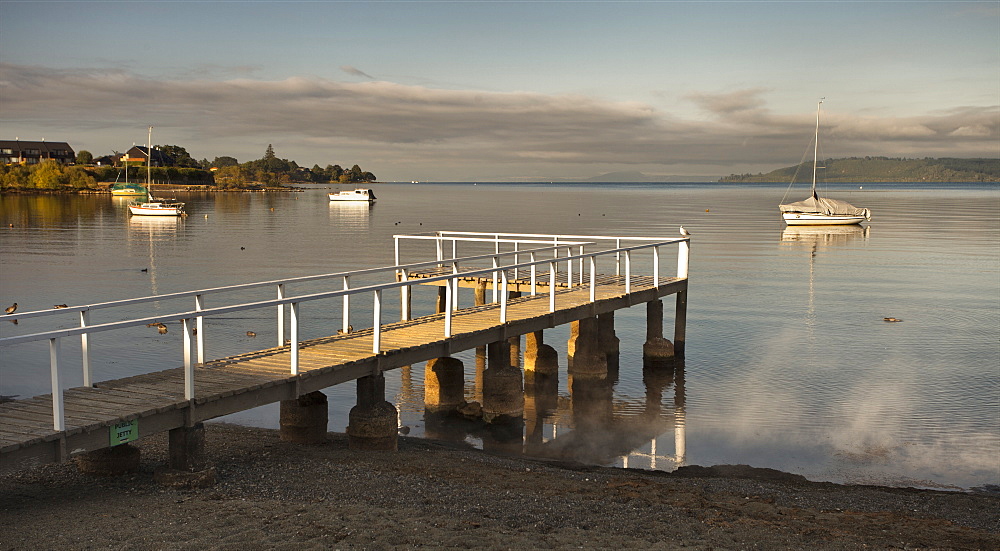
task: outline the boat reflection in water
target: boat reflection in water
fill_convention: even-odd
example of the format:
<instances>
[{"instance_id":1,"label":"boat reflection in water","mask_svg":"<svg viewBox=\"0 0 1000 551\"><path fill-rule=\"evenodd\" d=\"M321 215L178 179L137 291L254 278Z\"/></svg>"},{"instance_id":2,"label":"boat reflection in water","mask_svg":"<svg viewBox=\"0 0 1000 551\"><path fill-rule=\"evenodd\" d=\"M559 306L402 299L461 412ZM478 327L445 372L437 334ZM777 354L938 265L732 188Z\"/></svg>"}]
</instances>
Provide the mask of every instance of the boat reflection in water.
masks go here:
<instances>
[{"instance_id":1,"label":"boat reflection in water","mask_svg":"<svg viewBox=\"0 0 1000 551\"><path fill-rule=\"evenodd\" d=\"M815 321L815 260L818 252L827 248L844 246L858 240L867 241L871 231L871 226L847 225L839 226L788 226L781 233L781 245L797 248L809 251L809 265L807 318L811 323Z\"/></svg>"},{"instance_id":2,"label":"boat reflection in water","mask_svg":"<svg viewBox=\"0 0 1000 551\"><path fill-rule=\"evenodd\" d=\"M371 220L370 214L375 204L363 201L329 201L330 222L337 227L350 231L355 231L367 233L369 229Z\"/></svg>"},{"instance_id":3,"label":"boat reflection in water","mask_svg":"<svg viewBox=\"0 0 1000 551\"><path fill-rule=\"evenodd\" d=\"M156 244L172 241L184 224L184 218L173 216L129 216L128 221L128 240L130 246L143 246L148 247L148 256L149 266L142 271L149 273L151 294L159 294L157 277Z\"/></svg>"}]
</instances>

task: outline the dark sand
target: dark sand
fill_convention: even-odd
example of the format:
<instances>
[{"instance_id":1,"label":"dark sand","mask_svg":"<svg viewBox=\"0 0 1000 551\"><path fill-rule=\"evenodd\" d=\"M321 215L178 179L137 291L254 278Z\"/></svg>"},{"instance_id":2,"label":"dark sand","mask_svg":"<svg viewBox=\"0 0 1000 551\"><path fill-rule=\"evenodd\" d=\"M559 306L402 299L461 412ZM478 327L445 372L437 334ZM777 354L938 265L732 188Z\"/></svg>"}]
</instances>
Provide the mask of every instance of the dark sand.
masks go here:
<instances>
[{"instance_id":1,"label":"dark sand","mask_svg":"<svg viewBox=\"0 0 1000 551\"><path fill-rule=\"evenodd\" d=\"M493 455L458 444L400 437L398 452L350 452L344 434L330 433L327 444L308 446L280 442L277 431L213 423L206 425L206 449L219 480L207 488L173 488L154 481L154 472L166 465L166 439L164 434L141 441L142 460L140 472L112 478L80 474L73 463L44 466L0 477L0 549L376 549L407 548L558 549L1000 549L1000 495L815 483L781 472L743 468L685 468L676 473L615 469Z\"/></svg>"}]
</instances>

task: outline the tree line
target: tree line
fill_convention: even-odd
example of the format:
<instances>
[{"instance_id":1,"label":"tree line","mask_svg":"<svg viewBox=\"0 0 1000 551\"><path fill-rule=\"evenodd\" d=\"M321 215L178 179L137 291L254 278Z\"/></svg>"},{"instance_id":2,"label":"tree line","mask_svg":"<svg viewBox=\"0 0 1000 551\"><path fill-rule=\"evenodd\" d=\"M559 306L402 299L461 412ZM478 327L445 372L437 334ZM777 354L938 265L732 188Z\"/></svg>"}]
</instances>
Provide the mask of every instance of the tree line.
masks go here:
<instances>
[{"instance_id":1,"label":"tree line","mask_svg":"<svg viewBox=\"0 0 1000 551\"><path fill-rule=\"evenodd\" d=\"M337 165L301 167L294 161L277 157L270 143L262 158L241 163L236 158L229 156L216 157L213 161L193 159L184 147L173 145L154 146L166 156L165 166L150 167L152 181L196 185L211 185L225 189L238 189L276 187L297 183L367 183L376 181L375 174L362 170L356 163L349 170ZM65 190L106 189L107 183L128 180L143 182L146 177L145 163L130 163L126 166L119 162L103 166L95 166L95 156L86 149L77 153L75 166L66 166L54 161L46 161L31 165L0 165L0 190ZM108 159L120 159L122 154L116 151Z\"/></svg>"}]
</instances>

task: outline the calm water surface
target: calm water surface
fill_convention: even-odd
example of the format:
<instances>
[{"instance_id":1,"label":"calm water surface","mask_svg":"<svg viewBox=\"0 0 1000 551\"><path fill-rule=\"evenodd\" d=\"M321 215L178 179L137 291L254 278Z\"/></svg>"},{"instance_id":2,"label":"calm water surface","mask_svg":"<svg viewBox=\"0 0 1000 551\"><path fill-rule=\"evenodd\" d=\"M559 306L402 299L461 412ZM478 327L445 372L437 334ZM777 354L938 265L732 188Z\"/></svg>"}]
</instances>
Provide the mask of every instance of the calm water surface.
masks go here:
<instances>
[{"instance_id":1,"label":"calm water surface","mask_svg":"<svg viewBox=\"0 0 1000 551\"><path fill-rule=\"evenodd\" d=\"M785 186L639 185L375 184L379 202L372 207L329 204L324 186L299 193L178 194L191 215L182 220L130 219L123 200L106 196L0 196L0 303L26 311L241 283L393 264L393 234L448 230L660 236L674 237L680 223L693 232L686 359L677 369L643 370L641 350L645 334L645 309L641 306L616 313L616 330L621 343L620 365L611 391L572 395L566 378L566 326L546 331L546 342L558 349L562 366L558 386L529 396L525 424L515 435L425 426L421 364L387 373L387 398L395 403L410 434L462 438L485 448L521 449L523 442L579 460L611 465L671 470L680 464L746 464L800 473L813 480L910 486L968 488L1000 483L1000 191L997 186L841 185L829 194L874 211L868 227L786 229L776 211ZM91 336L96 378L109 379L179 365L180 327L165 335L145 329ZM27 397L49 392L47 346L33 344L0 349L0 395ZM273 346L277 338L270 311L210 321L209 357ZM339 313L303 305L304 339L328 334L339 325ZM343 431L354 400L353 384L330 388L330 430ZM167 302L95 315L93 323L192 308ZM51 326L40 320L0 323L3 337L76 324L72 316ZM276 404L232 416L227 421L277 428ZM64 339L65 385L79 386L79 345ZM475 352L455 355L465 362L467 397L476 399ZM415 309L430 312L432 295L416 299ZM364 326L365 306L360 306L355 327ZM666 312L672 313L673 297L665 298ZM666 319L666 336L672 336L672 319Z\"/></svg>"}]
</instances>

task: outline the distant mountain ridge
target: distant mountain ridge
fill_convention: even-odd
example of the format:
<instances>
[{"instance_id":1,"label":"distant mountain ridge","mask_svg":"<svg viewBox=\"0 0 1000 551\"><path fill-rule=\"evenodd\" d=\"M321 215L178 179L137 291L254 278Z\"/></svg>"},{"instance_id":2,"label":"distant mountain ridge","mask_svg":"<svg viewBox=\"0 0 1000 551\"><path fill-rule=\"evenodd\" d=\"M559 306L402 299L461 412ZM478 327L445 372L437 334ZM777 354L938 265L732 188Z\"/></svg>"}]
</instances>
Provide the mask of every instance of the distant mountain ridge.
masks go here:
<instances>
[{"instance_id":1,"label":"distant mountain ridge","mask_svg":"<svg viewBox=\"0 0 1000 551\"><path fill-rule=\"evenodd\" d=\"M980 158L933 158L911 159L880 157L854 157L838 159L826 159L819 163L822 168L817 173L817 181L841 183L868 182L1000 182L1000 159ZM761 183L769 182L788 183L809 183L812 177L812 161L800 165L781 168L765 174L734 174L721 178L718 182Z\"/></svg>"}]
</instances>

